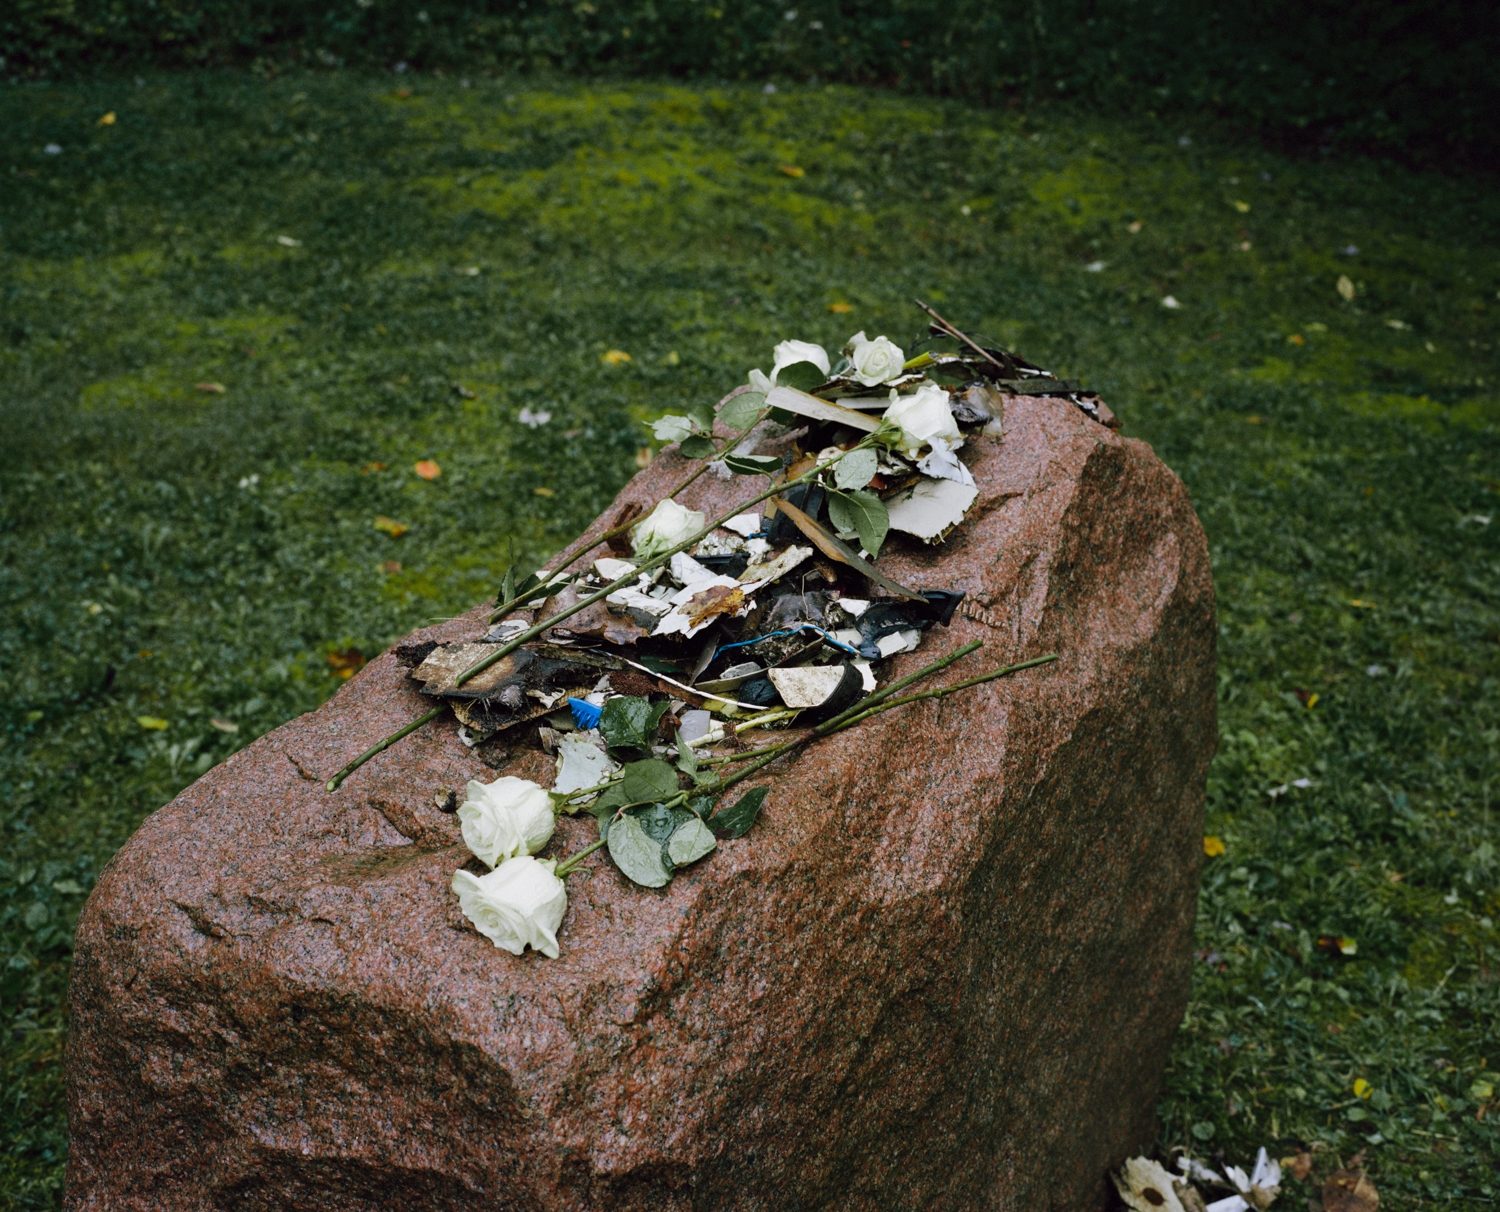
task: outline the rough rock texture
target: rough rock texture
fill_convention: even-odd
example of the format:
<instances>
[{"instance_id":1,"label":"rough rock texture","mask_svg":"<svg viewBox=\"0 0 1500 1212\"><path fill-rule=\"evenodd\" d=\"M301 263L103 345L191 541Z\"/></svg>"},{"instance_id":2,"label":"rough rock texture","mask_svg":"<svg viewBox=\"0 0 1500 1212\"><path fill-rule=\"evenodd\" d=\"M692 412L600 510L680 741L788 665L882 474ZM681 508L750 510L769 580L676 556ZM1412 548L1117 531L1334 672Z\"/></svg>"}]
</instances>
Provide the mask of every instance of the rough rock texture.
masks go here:
<instances>
[{"instance_id":1,"label":"rough rock texture","mask_svg":"<svg viewBox=\"0 0 1500 1212\"><path fill-rule=\"evenodd\" d=\"M326 795L326 775L424 707L390 653L374 662L325 706L250 745L151 817L106 870L79 923L69 1059L72 1143L69 1208L765 1209L1087 1209L1103 1203L1105 1169L1149 1141L1158 1080L1186 998L1206 767L1215 744L1214 611L1205 541L1180 482L1141 444L1104 429L1061 400L1010 398L1004 442L976 438L966 452L983 492L962 528L938 550L894 543L881 565L908 585L966 589L972 609L896 667L902 673L973 637L987 645L951 676L1054 650L1062 661L937 703L920 703L819 743L779 775L760 825L657 893L629 886L604 863L571 885L560 960L502 954L464 924L447 881L464 856L455 819L433 807L434 794L484 772L446 720L402 742ZM624 489L620 500L649 502L681 478L680 460L665 456ZM564 821L554 852L575 850L593 830L589 819ZM749 492L705 477L694 505ZM542 755L522 750L511 770L546 778ZM475 635L480 611L424 637Z\"/></svg>"}]
</instances>

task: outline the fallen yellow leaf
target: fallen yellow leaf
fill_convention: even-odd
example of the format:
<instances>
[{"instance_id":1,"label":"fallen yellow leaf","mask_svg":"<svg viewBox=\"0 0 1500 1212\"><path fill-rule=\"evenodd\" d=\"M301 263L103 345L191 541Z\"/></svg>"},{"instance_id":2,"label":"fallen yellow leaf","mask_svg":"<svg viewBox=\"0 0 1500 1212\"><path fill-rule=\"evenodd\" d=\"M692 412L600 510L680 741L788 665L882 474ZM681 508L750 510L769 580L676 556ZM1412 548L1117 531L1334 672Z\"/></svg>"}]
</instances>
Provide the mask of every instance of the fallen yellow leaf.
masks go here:
<instances>
[{"instance_id":1,"label":"fallen yellow leaf","mask_svg":"<svg viewBox=\"0 0 1500 1212\"><path fill-rule=\"evenodd\" d=\"M227 389L222 383L211 381L203 381L194 384L195 390L209 394L222 394L226 393Z\"/></svg>"},{"instance_id":2,"label":"fallen yellow leaf","mask_svg":"<svg viewBox=\"0 0 1500 1212\"><path fill-rule=\"evenodd\" d=\"M1234 200L1233 205L1234 209L1241 214L1247 213L1251 210L1251 206L1248 202L1240 200Z\"/></svg>"},{"instance_id":3,"label":"fallen yellow leaf","mask_svg":"<svg viewBox=\"0 0 1500 1212\"><path fill-rule=\"evenodd\" d=\"M1144 228L1144 221L1140 220L1135 220L1127 225L1127 231L1131 234L1137 234Z\"/></svg>"},{"instance_id":4,"label":"fallen yellow leaf","mask_svg":"<svg viewBox=\"0 0 1500 1212\"><path fill-rule=\"evenodd\" d=\"M835 314L846 314L851 313L854 309L853 305L845 301L835 301L828 304L828 312Z\"/></svg>"},{"instance_id":5,"label":"fallen yellow leaf","mask_svg":"<svg viewBox=\"0 0 1500 1212\"><path fill-rule=\"evenodd\" d=\"M1316 706L1320 698L1319 693L1313 692L1307 695L1305 703L1306 709L1311 710Z\"/></svg>"},{"instance_id":6,"label":"fallen yellow leaf","mask_svg":"<svg viewBox=\"0 0 1500 1212\"><path fill-rule=\"evenodd\" d=\"M113 126L117 120L117 114L113 111L109 111L100 117L97 124L100 126Z\"/></svg>"},{"instance_id":7,"label":"fallen yellow leaf","mask_svg":"<svg viewBox=\"0 0 1500 1212\"><path fill-rule=\"evenodd\" d=\"M1373 1092L1373 1087L1365 1078L1360 1077L1355 1079L1352 1085L1352 1091L1359 1099L1366 1099L1370 1098Z\"/></svg>"},{"instance_id":8,"label":"fallen yellow leaf","mask_svg":"<svg viewBox=\"0 0 1500 1212\"><path fill-rule=\"evenodd\" d=\"M169 721L159 717L143 715L137 717L137 723L142 729L157 731L164 730L169 727Z\"/></svg>"},{"instance_id":9,"label":"fallen yellow leaf","mask_svg":"<svg viewBox=\"0 0 1500 1212\"><path fill-rule=\"evenodd\" d=\"M787 164L778 165L778 171L787 176L793 178L802 178L805 174L805 170L799 166Z\"/></svg>"},{"instance_id":10,"label":"fallen yellow leaf","mask_svg":"<svg viewBox=\"0 0 1500 1212\"><path fill-rule=\"evenodd\" d=\"M1221 856L1226 853L1226 847L1222 838L1214 835L1206 835L1203 839L1203 849L1205 856L1212 858Z\"/></svg>"},{"instance_id":11,"label":"fallen yellow leaf","mask_svg":"<svg viewBox=\"0 0 1500 1212\"><path fill-rule=\"evenodd\" d=\"M538 486L533 489L533 494L537 496L549 498L555 496L555 490L549 487L543 486Z\"/></svg>"},{"instance_id":12,"label":"fallen yellow leaf","mask_svg":"<svg viewBox=\"0 0 1500 1212\"><path fill-rule=\"evenodd\" d=\"M1299 333L1292 333L1287 336L1287 342L1296 346L1301 346L1305 345L1306 341L1305 337Z\"/></svg>"},{"instance_id":13,"label":"fallen yellow leaf","mask_svg":"<svg viewBox=\"0 0 1500 1212\"><path fill-rule=\"evenodd\" d=\"M1339 295L1346 301L1352 301L1356 296L1356 288L1349 276L1340 274L1336 282L1336 288Z\"/></svg>"},{"instance_id":14,"label":"fallen yellow leaf","mask_svg":"<svg viewBox=\"0 0 1500 1212\"><path fill-rule=\"evenodd\" d=\"M611 366L618 366L632 361L631 355L626 351L618 349L609 349L602 356L602 361Z\"/></svg>"},{"instance_id":15,"label":"fallen yellow leaf","mask_svg":"<svg viewBox=\"0 0 1500 1212\"><path fill-rule=\"evenodd\" d=\"M435 460L425 459L416 462L413 469L415 474L420 478L430 481L435 480L441 476L443 470Z\"/></svg>"},{"instance_id":16,"label":"fallen yellow leaf","mask_svg":"<svg viewBox=\"0 0 1500 1212\"><path fill-rule=\"evenodd\" d=\"M1375 609L1376 605L1374 602L1358 598L1349 599L1349 605L1362 609Z\"/></svg>"},{"instance_id":17,"label":"fallen yellow leaf","mask_svg":"<svg viewBox=\"0 0 1500 1212\"><path fill-rule=\"evenodd\" d=\"M375 529L393 538L400 538L409 532L409 526L406 524L384 515L380 515L375 518L372 524Z\"/></svg>"}]
</instances>

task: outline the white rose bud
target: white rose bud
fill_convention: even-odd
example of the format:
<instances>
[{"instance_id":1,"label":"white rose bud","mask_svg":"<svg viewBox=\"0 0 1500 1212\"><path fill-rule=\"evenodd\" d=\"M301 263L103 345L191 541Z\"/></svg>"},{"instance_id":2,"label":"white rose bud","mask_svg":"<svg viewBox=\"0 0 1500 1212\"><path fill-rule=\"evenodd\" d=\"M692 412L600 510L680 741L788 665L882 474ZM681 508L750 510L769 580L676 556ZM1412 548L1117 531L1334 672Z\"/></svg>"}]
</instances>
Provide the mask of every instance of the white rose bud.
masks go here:
<instances>
[{"instance_id":1,"label":"white rose bud","mask_svg":"<svg viewBox=\"0 0 1500 1212\"><path fill-rule=\"evenodd\" d=\"M674 414L668 414L650 422L655 439L662 442L679 442L697 432L697 426L690 417Z\"/></svg>"},{"instance_id":2,"label":"white rose bud","mask_svg":"<svg viewBox=\"0 0 1500 1212\"><path fill-rule=\"evenodd\" d=\"M781 371L789 366L804 362L811 363L826 377L830 372L830 361L827 352L817 344L795 340L787 340L778 344L773 351L774 361L769 381L774 386Z\"/></svg>"},{"instance_id":3,"label":"white rose bud","mask_svg":"<svg viewBox=\"0 0 1500 1212\"><path fill-rule=\"evenodd\" d=\"M658 503L651 513L631 530L632 547L637 556L647 560L660 555L686 541L705 527L706 517L702 512L687 509L668 499Z\"/></svg>"},{"instance_id":4,"label":"white rose bud","mask_svg":"<svg viewBox=\"0 0 1500 1212\"><path fill-rule=\"evenodd\" d=\"M492 868L506 860L539 851L548 843L555 829L556 817L549 793L535 782L506 775L487 785L476 781L468 782L465 799L458 811L463 838L473 853Z\"/></svg>"},{"instance_id":5,"label":"white rose bud","mask_svg":"<svg viewBox=\"0 0 1500 1212\"><path fill-rule=\"evenodd\" d=\"M925 381L913 394L902 396L894 388L891 392L891 402L884 414L884 421L900 430L899 445L906 453L915 454L923 447L940 440L956 443L961 437L949 404L949 393L939 385Z\"/></svg>"},{"instance_id":6,"label":"white rose bud","mask_svg":"<svg viewBox=\"0 0 1500 1212\"><path fill-rule=\"evenodd\" d=\"M568 904L563 880L554 874L556 862L528 856L512 857L481 878L461 869L455 873L450 886L459 899L461 910L478 931L500 948L519 956L528 945L553 959L560 955L556 935Z\"/></svg>"},{"instance_id":7,"label":"white rose bud","mask_svg":"<svg viewBox=\"0 0 1500 1212\"><path fill-rule=\"evenodd\" d=\"M862 330L849 341L849 353L854 377L865 386L875 386L896 379L903 373L905 360L903 351L883 335L868 341Z\"/></svg>"}]
</instances>

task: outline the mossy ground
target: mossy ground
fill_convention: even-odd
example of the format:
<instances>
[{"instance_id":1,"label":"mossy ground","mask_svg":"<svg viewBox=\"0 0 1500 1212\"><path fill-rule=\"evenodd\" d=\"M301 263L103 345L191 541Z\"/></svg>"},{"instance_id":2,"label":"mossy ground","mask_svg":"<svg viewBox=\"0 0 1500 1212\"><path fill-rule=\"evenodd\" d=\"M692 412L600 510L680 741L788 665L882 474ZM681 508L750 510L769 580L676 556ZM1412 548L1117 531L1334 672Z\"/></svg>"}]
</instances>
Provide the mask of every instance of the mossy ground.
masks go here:
<instances>
[{"instance_id":1,"label":"mossy ground","mask_svg":"<svg viewBox=\"0 0 1500 1212\"><path fill-rule=\"evenodd\" d=\"M4 494L0 900L5 1018L0 1204L34 1209L56 1202L65 1150L61 1068L71 924L97 872L143 817L213 763L337 687L330 652L375 651L413 625L491 594L510 558L533 563L573 534L632 472L646 417L720 395L788 335L838 345L856 327L909 340L921 329L912 294L1102 393L1189 484L1212 542L1222 617L1222 745L1209 788L1209 830L1227 849L1207 864L1193 1002L1172 1063L1160 1144L1238 1160L1315 1143L1326 1160L1362 1149L1391 1207L1472 1207L1497 1201L1499 862L1496 833L1499 450L1496 394L1500 216L1487 183L1414 174L1359 160L1302 161L1144 120L995 113L835 88L760 90L313 76L276 80L209 74L0 91L0 409L6 436ZM1355 955L1326 954L1322 935L1354 939ZM535 430L517 422L524 406L553 413ZM372 525L382 515L411 528L395 539ZM411 471L428 457L444 469L431 483Z\"/></svg>"}]
</instances>

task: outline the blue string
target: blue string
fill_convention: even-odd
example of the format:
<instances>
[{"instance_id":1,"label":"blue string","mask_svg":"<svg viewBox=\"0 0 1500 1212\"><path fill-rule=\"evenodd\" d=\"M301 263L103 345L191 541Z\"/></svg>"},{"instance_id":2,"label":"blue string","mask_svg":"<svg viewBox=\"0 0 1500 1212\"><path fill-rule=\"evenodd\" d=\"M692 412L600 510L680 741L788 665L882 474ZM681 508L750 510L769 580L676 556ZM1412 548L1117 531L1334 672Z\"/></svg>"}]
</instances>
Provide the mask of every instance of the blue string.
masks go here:
<instances>
[{"instance_id":1,"label":"blue string","mask_svg":"<svg viewBox=\"0 0 1500 1212\"><path fill-rule=\"evenodd\" d=\"M756 637L723 645L716 650L715 658L729 650L755 645L776 638L795 634L805 631L811 631L817 634L828 644L842 651L855 656L863 655L857 649L837 639L823 629L809 623L803 623L793 628L781 629Z\"/></svg>"}]
</instances>

